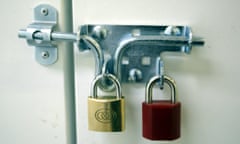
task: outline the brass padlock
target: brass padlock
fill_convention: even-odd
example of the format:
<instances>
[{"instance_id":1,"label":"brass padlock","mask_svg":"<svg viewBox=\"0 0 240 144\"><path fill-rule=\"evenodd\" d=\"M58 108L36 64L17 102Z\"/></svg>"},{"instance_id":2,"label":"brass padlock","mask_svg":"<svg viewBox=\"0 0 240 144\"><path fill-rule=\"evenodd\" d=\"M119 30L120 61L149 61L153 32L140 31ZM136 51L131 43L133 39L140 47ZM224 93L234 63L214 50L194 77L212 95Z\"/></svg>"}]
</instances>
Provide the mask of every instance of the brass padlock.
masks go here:
<instances>
[{"instance_id":1,"label":"brass padlock","mask_svg":"<svg viewBox=\"0 0 240 144\"><path fill-rule=\"evenodd\" d=\"M104 74L97 76L94 80L93 79L91 91L92 89L92 96L88 96L88 126L89 130L105 132L119 132L124 130L125 128L125 103L124 98L121 93L121 86L119 82L115 76L111 74ZM97 88L98 82L104 77L112 81L115 86L116 90L116 96L97 96Z\"/></svg>"}]
</instances>

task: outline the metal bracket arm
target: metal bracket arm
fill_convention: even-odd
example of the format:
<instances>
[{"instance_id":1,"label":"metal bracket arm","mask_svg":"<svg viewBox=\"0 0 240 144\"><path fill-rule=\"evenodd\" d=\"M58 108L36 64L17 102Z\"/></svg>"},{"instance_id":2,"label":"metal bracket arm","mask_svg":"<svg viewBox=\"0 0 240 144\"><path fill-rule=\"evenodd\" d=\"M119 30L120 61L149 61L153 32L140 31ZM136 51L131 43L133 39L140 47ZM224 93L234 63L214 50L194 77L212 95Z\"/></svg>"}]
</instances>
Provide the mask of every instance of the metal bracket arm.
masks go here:
<instances>
[{"instance_id":1,"label":"metal bracket arm","mask_svg":"<svg viewBox=\"0 0 240 144\"><path fill-rule=\"evenodd\" d=\"M56 45L57 45L56 41L62 41L77 42L80 51L84 51L90 49L92 50L96 63L96 70L95 74L98 75L104 72L110 73L116 76L120 82L126 83L130 83L134 82L141 83L147 82L150 78L157 75L162 77L159 83L160 87L163 88L164 64L161 55L164 52L181 52L189 54L191 52L192 46L200 46L204 44L203 39L195 36L194 37L189 26L154 26L132 25L85 25L81 26L78 33L63 33L54 31L56 25L58 20L57 11L54 7L46 4L41 4L34 8L34 18L33 23L29 25L26 29L19 30L18 35L21 38L25 38L28 44L36 47L35 54L36 59L40 64L49 65L54 63L57 61L58 53Z\"/></svg>"},{"instance_id":2,"label":"metal bracket arm","mask_svg":"<svg viewBox=\"0 0 240 144\"><path fill-rule=\"evenodd\" d=\"M163 62L160 55L164 52L181 52L189 54L191 52L192 46L200 46L204 44L204 42L202 38L192 36L192 32L189 26L150 26L128 25L85 25L80 28L80 36L86 35L96 40L101 48L104 54L110 55L110 58L107 63L104 59L98 60L108 64L105 71L112 74L116 75L121 82L126 83L130 83L134 82L141 83L147 82L150 78L154 76L159 75L163 78L164 72ZM80 42L80 49L83 50L90 49L86 44ZM160 85L163 89L163 81L160 81ZM102 65L103 67L103 63L98 63Z\"/></svg>"}]
</instances>

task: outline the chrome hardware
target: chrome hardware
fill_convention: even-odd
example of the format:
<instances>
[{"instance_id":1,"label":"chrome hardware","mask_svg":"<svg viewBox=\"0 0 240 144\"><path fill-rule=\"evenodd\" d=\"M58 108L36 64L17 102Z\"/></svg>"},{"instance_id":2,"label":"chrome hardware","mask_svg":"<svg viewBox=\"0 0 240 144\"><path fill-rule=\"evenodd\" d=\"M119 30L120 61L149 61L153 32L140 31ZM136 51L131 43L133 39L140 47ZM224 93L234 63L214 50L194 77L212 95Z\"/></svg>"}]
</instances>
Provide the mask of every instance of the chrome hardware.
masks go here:
<instances>
[{"instance_id":1,"label":"chrome hardware","mask_svg":"<svg viewBox=\"0 0 240 144\"><path fill-rule=\"evenodd\" d=\"M41 64L45 65L49 65L55 63L57 60L58 56L58 52L56 44L52 41L64 40L65 41L73 41L73 42L78 40L77 34L72 33L68 33L54 32L54 30L56 26L58 21L58 17L57 10L53 7L49 5L45 4L37 5L34 9L34 19L32 24L28 25L26 29L20 29L18 33L19 38L25 38L30 46L35 46L35 57L37 61Z\"/></svg>"},{"instance_id":2,"label":"chrome hardware","mask_svg":"<svg viewBox=\"0 0 240 144\"><path fill-rule=\"evenodd\" d=\"M161 89L163 87L164 80L163 77L164 73L163 66L163 62L160 55L164 52L181 52L189 54L191 52L192 46L202 46L204 43L203 39L198 37L193 37L190 27L186 26L149 26L127 25L85 25L80 28L80 37L86 35L93 38L97 41L99 46L102 50L104 54L110 55L110 59L111 63L107 67L107 71L112 74L117 76L120 82L127 83L133 82L137 82L143 83L148 81L152 77L156 75L162 76L159 83ZM89 49L90 48L80 41L79 46L82 51ZM104 61L104 57L102 57L101 61Z\"/></svg>"},{"instance_id":3,"label":"chrome hardware","mask_svg":"<svg viewBox=\"0 0 240 144\"><path fill-rule=\"evenodd\" d=\"M35 52L35 57L36 59L40 64L47 65L55 63L57 59L57 49L55 45L51 43L51 33L57 23L57 12L55 8L48 5L38 5L38 6L34 8L34 18L33 23L29 25L26 29L19 30L18 35L20 38L24 38L26 39L28 44L36 47Z\"/></svg>"},{"instance_id":4,"label":"chrome hardware","mask_svg":"<svg viewBox=\"0 0 240 144\"><path fill-rule=\"evenodd\" d=\"M162 77L158 83L161 89L163 89L164 79L164 64L161 55L164 52L181 52L189 54L191 52L192 46L202 46L204 43L203 39L199 37L193 36L190 27L186 26L152 26L130 25L82 25L77 33L65 33L54 31L58 21L57 10L53 7L46 4L41 4L34 8L34 21L25 29L19 30L18 35L21 38L25 38L28 44L36 47L35 54L36 59L40 64L47 65L54 64L57 60L58 55L57 48L57 41L61 41L76 42L80 51L90 50L93 52L95 60L95 75L106 73L113 74L118 78L120 82L127 83L144 83L148 81L148 79L156 75ZM103 80L99 85L99 87L106 91L112 91L114 87L111 82Z\"/></svg>"}]
</instances>

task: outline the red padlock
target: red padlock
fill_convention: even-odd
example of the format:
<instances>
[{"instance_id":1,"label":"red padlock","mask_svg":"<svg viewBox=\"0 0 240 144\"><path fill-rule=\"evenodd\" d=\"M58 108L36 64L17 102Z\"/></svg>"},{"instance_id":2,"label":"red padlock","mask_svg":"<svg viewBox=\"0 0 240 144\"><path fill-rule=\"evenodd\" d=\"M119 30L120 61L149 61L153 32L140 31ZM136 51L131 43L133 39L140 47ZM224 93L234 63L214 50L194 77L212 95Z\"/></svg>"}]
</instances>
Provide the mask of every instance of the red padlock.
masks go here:
<instances>
[{"instance_id":1,"label":"red padlock","mask_svg":"<svg viewBox=\"0 0 240 144\"><path fill-rule=\"evenodd\" d=\"M167 76L164 76L164 83L168 84L171 90L171 100L162 100L152 101L152 90L155 83L159 81L161 78L160 76L155 76L147 83L146 88L145 98L145 102L142 103L142 119L143 137L144 137L151 140L174 140L180 137L180 118L181 104L178 102L176 102L176 85L174 80Z\"/></svg>"}]
</instances>

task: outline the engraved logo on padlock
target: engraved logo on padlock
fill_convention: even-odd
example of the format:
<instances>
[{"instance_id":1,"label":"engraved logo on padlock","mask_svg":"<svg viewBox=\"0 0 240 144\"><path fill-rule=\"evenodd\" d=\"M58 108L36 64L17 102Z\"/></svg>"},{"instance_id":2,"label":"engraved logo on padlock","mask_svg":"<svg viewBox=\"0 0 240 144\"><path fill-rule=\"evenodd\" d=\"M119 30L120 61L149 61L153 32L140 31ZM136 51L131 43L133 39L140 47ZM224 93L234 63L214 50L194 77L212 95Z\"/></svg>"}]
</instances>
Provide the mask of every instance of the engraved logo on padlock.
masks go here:
<instances>
[{"instance_id":1,"label":"engraved logo on padlock","mask_svg":"<svg viewBox=\"0 0 240 144\"><path fill-rule=\"evenodd\" d=\"M178 102L176 102L176 85L174 80L167 76L164 76L164 83L168 84L171 90L171 100L152 100L152 91L154 84L155 84L162 78L159 76L155 76L147 83L146 88L146 93L145 102L142 103L142 119L143 137L144 137L151 140L172 140L176 139L180 137L180 118L181 104Z\"/></svg>"},{"instance_id":2,"label":"engraved logo on padlock","mask_svg":"<svg viewBox=\"0 0 240 144\"><path fill-rule=\"evenodd\" d=\"M92 89L91 87L92 92L91 96L88 97L88 126L89 130L105 132L119 132L124 130L125 128L125 107L124 109L125 103L124 98L122 95L121 90L121 86L119 82L116 77L111 74L105 74L97 76L93 81L92 84ZM97 89L98 83L102 78L106 78L112 81L115 86L116 90L116 96L98 96L97 93Z\"/></svg>"},{"instance_id":3,"label":"engraved logo on padlock","mask_svg":"<svg viewBox=\"0 0 240 144\"><path fill-rule=\"evenodd\" d=\"M117 118L117 113L114 111L110 109L107 109L104 108L97 110L95 114L95 117L99 122L104 123L111 123L111 122L116 120Z\"/></svg>"}]
</instances>

